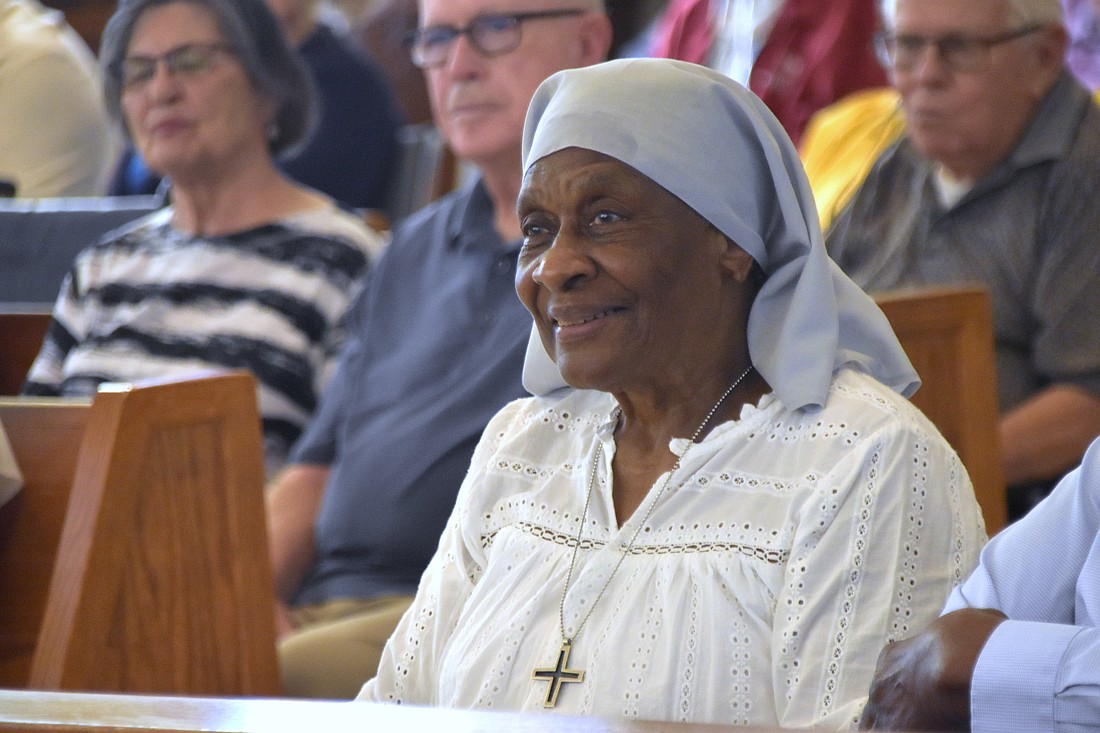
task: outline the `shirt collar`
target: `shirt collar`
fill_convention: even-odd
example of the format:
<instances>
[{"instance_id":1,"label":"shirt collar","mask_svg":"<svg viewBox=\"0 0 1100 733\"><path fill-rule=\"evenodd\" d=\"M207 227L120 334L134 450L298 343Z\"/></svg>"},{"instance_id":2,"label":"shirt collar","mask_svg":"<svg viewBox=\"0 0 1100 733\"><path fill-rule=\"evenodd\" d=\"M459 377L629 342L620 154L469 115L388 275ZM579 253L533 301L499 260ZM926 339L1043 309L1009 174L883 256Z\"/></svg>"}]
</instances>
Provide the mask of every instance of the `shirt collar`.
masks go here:
<instances>
[{"instance_id":1,"label":"shirt collar","mask_svg":"<svg viewBox=\"0 0 1100 733\"><path fill-rule=\"evenodd\" d=\"M1010 170L1017 170L1034 164L1066 157L1075 141L1082 117L1089 105L1094 104L1091 95L1067 70L1063 70L1058 79L1041 103L1015 149L1010 154L1006 162Z\"/></svg>"},{"instance_id":2,"label":"shirt collar","mask_svg":"<svg viewBox=\"0 0 1100 733\"><path fill-rule=\"evenodd\" d=\"M446 224L446 229L449 245L457 249L466 250L518 251L521 240L505 243L495 229L494 211L491 199L480 174L474 180L465 186L462 196L462 204L454 207L451 211Z\"/></svg>"}]
</instances>

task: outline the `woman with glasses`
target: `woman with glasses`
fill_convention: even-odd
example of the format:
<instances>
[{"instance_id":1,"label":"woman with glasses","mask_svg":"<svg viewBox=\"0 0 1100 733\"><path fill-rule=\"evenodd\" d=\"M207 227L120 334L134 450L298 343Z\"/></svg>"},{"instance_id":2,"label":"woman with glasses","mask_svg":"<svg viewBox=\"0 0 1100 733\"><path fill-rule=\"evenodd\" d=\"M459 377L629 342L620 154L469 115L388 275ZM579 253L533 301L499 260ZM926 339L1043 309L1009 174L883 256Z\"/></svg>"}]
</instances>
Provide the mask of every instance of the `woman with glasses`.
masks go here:
<instances>
[{"instance_id":1,"label":"woman with glasses","mask_svg":"<svg viewBox=\"0 0 1100 733\"><path fill-rule=\"evenodd\" d=\"M293 179L332 197L346 208L385 209L397 166L399 128L403 123L403 117L386 77L373 60L359 50L351 37L329 25L320 0L266 0L309 73L317 97L315 126L302 143L278 156L279 167ZM128 147L118 162L108 191L115 195L154 194L163 180L151 170L132 147Z\"/></svg>"},{"instance_id":2,"label":"woman with glasses","mask_svg":"<svg viewBox=\"0 0 1100 733\"><path fill-rule=\"evenodd\" d=\"M256 376L269 469L279 465L311 413L341 341L340 322L354 288L381 239L328 198L289 180L275 167L272 156L296 144L310 127L312 95L308 78L264 0L123 0L106 28L100 49L108 106L148 165L171 180L171 205L113 233L80 254L62 286L47 339L28 377L27 394L91 394L102 381L132 381L213 367L246 368Z\"/></svg>"}]
</instances>

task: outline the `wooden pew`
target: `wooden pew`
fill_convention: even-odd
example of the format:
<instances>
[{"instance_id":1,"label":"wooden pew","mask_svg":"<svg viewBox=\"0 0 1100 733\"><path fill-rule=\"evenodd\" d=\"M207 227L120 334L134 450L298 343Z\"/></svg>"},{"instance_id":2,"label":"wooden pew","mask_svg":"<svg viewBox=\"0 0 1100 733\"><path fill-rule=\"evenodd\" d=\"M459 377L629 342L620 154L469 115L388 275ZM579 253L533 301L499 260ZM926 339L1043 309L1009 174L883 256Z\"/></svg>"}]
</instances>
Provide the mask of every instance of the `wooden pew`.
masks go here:
<instances>
[{"instance_id":1,"label":"wooden pew","mask_svg":"<svg viewBox=\"0 0 1100 733\"><path fill-rule=\"evenodd\" d=\"M920 289L879 294L874 298L886 315L922 380L922 386L911 399L937 427L959 455L971 478L985 521L987 531L991 536L1005 526L1007 514L1002 454L999 439L999 419L991 309L988 292L979 285Z\"/></svg>"},{"instance_id":2,"label":"wooden pew","mask_svg":"<svg viewBox=\"0 0 1100 733\"><path fill-rule=\"evenodd\" d=\"M272 699L239 699L34 692L0 690L0 733L114 733L152 731L179 733L351 733L401 731L451 731L465 733L720 733L780 733L779 729L738 727L574 717L543 713L524 714L478 710L460 710L348 702Z\"/></svg>"},{"instance_id":3,"label":"wooden pew","mask_svg":"<svg viewBox=\"0 0 1100 733\"><path fill-rule=\"evenodd\" d=\"M86 42L93 53L97 53L101 36L107 21L114 12L117 6L117 0L47 0L42 4L63 11L66 21L82 38Z\"/></svg>"},{"instance_id":4,"label":"wooden pew","mask_svg":"<svg viewBox=\"0 0 1100 733\"><path fill-rule=\"evenodd\" d=\"M27 399L0 400L0 415L27 482L14 529L0 548L0 624L6 633L1 684L47 689L270 696L279 693L270 572L264 519L262 449L253 377L241 371L166 382L102 386L89 406ZM25 648L36 619L39 627L32 651ZM52 574L42 571L50 555L55 555ZM66 506L63 525L57 524L60 506ZM61 499L67 485L72 485L67 505Z\"/></svg>"},{"instance_id":5,"label":"wooden pew","mask_svg":"<svg viewBox=\"0 0 1100 733\"><path fill-rule=\"evenodd\" d=\"M0 399L0 417L25 480L25 487L4 509L5 526L0 531L0 687L22 687L28 683L31 661L45 608L47 594L76 467L77 455L89 414L90 400L68 401L62 400Z\"/></svg>"},{"instance_id":6,"label":"wooden pew","mask_svg":"<svg viewBox=\"0 0 1100 733\"><path fill-rule=\"evenodd\" d=\"M0 396L18 395L29 369L40 349L51 318L49 306L36 310L21 308L14 310L0 310Z\"/></svg>"}]
</instances>

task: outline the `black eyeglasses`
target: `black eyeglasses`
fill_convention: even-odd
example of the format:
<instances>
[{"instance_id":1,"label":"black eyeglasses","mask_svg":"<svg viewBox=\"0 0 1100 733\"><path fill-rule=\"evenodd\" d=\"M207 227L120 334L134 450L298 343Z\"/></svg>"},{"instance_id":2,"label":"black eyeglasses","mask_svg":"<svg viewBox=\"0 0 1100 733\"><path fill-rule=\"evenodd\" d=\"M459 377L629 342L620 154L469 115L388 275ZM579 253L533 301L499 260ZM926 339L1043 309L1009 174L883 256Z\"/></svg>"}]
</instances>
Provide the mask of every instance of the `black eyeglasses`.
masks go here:
<instances>
[{"instance_id":1,"label":"black eyeglasses","mask_svg":"<svg viewBox=\"0 0 1100 733\"><path fill-rule=\"evenodd\" d=\"M152 80L155 75L158 64L163 62L169 73L187 78L197 77L209 72L213 67L218 56L222 54L233 54L232 47L224 43L194 43L177 47L159 56L128 56L123 58L119 66L119 74L123 87L128 90L140 88Z\"/></svg>"},{"instance_id":2,"label":"black eyeglasses","mask_svg":"<svg viewBox=\"0 0 1100 733\"><path fill-rule=\"evenodd\" d=\"M876 47L883 64L896 70L909 71L918 65L926 47L930 45L935 48L938 58L953 71L965 73L981 72L989 68L991 61L991 48L1009 42L1041 30L1045 26L1029 25L1003 34L991 36L948 35L936 37L927 37L918 35L884 33L876 37Z\"/></svg>"},{"instance_id":3,"label":"black eyeglasses","mask_svg":"<svg viewBox=\"0 0 1100 733\"><path fill-rule=\"evenodd\" d=\"M475 49L481 54L488 57L506 54L516 49L521 41L521 24L528 20L556 18L580 15L588 11L582 9L559 9L510 14L484 14L476 17L464 28L447 25L428 26L411 31L405 36L405 42L409 47L412 60L415 65L424 69L438 67L446 61L451 46L459 36L466 35Z\"/></svg>"}]
</instances>

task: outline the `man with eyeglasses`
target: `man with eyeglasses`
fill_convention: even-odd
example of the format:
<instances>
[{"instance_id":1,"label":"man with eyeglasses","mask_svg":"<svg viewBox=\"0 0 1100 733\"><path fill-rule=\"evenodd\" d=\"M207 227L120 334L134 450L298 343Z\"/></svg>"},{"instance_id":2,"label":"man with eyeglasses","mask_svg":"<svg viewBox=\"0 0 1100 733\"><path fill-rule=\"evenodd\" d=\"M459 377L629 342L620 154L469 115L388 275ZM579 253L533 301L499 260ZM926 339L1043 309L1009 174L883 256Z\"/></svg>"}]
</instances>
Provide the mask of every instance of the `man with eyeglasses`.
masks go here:
<instances>
[{"instance_id":1,"label":"man with eyeglasses","mask_svg":"<svg viewBox=\"0 0 1100 733\"><path fill-rule=\"evenodd\" d=\"M890 7L893 26L879 44L901 98L905 135L881 154L862 185L828 230L827 247L842 269L868 291L881 291L912 286L974 282L985 284L992 297L1001 421L1000 430L1011 518L1019 517L1066 471L1078 463L1091 440L1100 432L1100 342L1092 336L1100 315L1100 198L1100 113L1089 94L1065 68L1066 35L1059 0L896 0Z\"/></svg>"},{"instance_id":2,"label":"man with eyeglasses","mask_svg":"<svg viewBox=\"0 0 1100 733\"><path fill-rule=\"evenodd\" d=\"M419 578L435 549L478 438L490 417L507 402L524 395L520 379L531 320L515 295L513 280L521 237L515 204L521 181L521 135L527 107L538 84L555 71L602 61L611 42L611 27L600 0L420 0L420 27L406 39L413 60L426 74L435 122L456 155L473 165L473 181L404 221L369 275L365 289L349 313L349 335L337 369L314 418L292 454L292 463L269 491L270 542L277 592L276 613L285 636L279 652L286 695L351 699L375 671L382 648L414 594Z\"/></svg>"}]
</instances>

